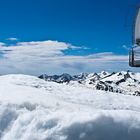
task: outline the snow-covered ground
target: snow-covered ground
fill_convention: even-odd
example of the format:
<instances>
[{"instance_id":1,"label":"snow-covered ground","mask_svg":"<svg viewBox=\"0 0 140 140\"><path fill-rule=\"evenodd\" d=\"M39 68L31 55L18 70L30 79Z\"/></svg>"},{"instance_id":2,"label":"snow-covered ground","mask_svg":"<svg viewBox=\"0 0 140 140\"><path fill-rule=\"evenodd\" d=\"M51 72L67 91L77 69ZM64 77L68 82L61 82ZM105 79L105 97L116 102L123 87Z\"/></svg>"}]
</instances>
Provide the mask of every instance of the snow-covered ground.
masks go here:
<instances>
[{"instance_id":1,"label":"snow-covered ground","mask_svg":"<svg viewBox=\"0 0 140 140\"><path fill-rule=\"evenodd\" d=\"M36 77L24 75L7 75L3 76L0 76L0 140L140 140L140 97L106 92L104 91L98 91L84 86L65 84L60 84L52 82L48 82L40 79Z\"/></svg>"}]
</instances>

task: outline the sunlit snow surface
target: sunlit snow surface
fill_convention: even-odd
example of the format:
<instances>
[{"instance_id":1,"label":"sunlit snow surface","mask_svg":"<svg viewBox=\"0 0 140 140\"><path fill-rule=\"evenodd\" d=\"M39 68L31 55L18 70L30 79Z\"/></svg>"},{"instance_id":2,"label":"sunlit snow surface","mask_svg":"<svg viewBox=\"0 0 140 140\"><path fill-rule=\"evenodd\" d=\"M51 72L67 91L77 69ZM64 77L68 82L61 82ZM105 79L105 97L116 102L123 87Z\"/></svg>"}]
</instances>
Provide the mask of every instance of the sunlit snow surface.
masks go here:
<instances>
[{"instance_id":1,"label":"sunlit snow surface","mask_svg":"<svg viewBox=\"0 0 140 140\"><path fill-rule=\"evenodd\" d=\"M106 92L102 91L98 91L85 87L74 85L59 84L51 82L47 82L32 76L20 75L8 75L4 76L0 76L0 140L140 140L140 97Z\"/></svg>"}]
</instances>

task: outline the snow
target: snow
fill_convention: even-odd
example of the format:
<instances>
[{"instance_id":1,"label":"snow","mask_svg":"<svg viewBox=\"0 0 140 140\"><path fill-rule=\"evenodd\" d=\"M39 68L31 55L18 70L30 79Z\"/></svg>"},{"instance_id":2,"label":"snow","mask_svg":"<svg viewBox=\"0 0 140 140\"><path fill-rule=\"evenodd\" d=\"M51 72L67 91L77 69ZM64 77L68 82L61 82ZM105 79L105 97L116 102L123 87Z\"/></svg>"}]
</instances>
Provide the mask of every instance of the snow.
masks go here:
<instances>
[{"instance_id":1,"label":"snow","mask_svg":"<svg viewBox=\"0 0 140 140\"><path fill-rule=\"evenodd\" d=\"M139 140L140 134L140 97L106 92L104 91L98 91L84 86L80 86L77 84L72 85L70 84L60 84L53 82L49 82L45 81L33 76L23 75L6 75L4 76L0 76L0 139L3 140Z\"/></svg>"}]
</instances>

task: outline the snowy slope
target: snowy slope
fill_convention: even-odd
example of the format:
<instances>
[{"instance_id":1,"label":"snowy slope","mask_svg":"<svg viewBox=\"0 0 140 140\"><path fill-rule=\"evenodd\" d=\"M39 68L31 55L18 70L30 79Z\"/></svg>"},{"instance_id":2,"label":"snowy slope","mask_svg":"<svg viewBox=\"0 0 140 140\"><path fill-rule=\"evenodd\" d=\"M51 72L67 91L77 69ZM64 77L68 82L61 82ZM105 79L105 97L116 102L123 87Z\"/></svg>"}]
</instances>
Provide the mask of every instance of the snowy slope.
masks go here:
<instances>
[{"instance_id":1,"label":"snowy slope","mask_svg":"<svg viewBox=\"0 0 140 140\"><path fill-rule=\"evenodd\" d=\"M140 96L134 96L119 94L114 94L107 92L94 90L90 88L76 84L72 85L68 84L60 84L53 82L48 82L32 76L22 75L6 75L4 76L0 76L0 139L3 140L139 140L140 136Z\"/></svg>"}]
</instances>

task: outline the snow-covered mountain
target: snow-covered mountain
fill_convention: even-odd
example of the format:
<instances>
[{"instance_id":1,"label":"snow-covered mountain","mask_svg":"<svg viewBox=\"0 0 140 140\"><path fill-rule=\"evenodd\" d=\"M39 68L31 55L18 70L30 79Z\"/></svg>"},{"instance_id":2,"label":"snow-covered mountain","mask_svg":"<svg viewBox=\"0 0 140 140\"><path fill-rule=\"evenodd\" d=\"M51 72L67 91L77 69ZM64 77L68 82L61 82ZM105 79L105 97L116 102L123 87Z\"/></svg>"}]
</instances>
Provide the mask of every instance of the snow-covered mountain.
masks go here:
<instances>
[{"instance_id":1,"label":"snow-covered mountain","mask_svg":"<svg viewBox=\"0 0 140 140\"><path fill-rule=\"evenodd\" d=\"M72 76L68 74L57 75L51 76L45 74L38 77L47 81L51 81L59 83L67 83L71 84L78 83L87 87L89 87L97 90L101 90L118 93L129 94L139 96L140 94L140 73L135 73L127 71L128 72L123 71L115 73L116 72L110 73L103 71L100 73L90 73L92 74L83 73L79 75L76 75Z\"/></svg>"},{"instance_id":2,"label":"snow-covered mountain","mask_svg":"<svg viewBox=\"0 0 140 140\"><path fill-rule=\"evenodd\" d=\"M3 76L0 76L0 140L119 140L140 140L140 97L121 94L113 94L109 92L105 91L101 91L87 87L86 84L80 84L76 81L70 81L68 85L65 83L61 84L54 82L50 82L46 81L33 76L23 75L7 75ZM117 84L123 84L124 87L127 83L131 84L133 82L133 78L136 80L135 85L139 79L139 74L129 73L131 77L130 79L126 72L122 73L118 75L118 73L110 75L109 73L91 74L82 74L78 76L75 76L75 79L87 83L87 85L95 85L93 84L89 84L89 82L97 81L97 79L104 82L113 80L114 83L120 81L124 75L127 75L126 80L128 82L122 82Z\"/></svg>"}]
</instances>

